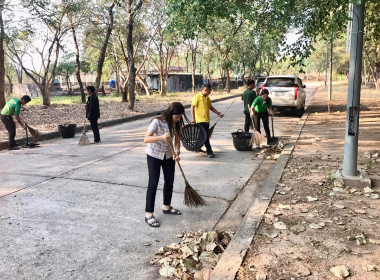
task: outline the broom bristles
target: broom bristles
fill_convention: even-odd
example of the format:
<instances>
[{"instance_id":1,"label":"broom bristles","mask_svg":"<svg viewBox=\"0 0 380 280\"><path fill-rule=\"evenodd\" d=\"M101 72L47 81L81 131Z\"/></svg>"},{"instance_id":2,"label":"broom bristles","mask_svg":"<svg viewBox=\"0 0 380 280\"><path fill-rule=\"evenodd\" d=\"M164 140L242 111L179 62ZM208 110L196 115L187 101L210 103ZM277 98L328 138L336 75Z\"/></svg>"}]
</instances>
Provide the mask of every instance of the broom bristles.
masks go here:
<instances>
[{"instance_id":1,"label":"broom bristles","mask_svg":"<svg viewBox=\"0 0 380 280\"><path fill-rule=\"evenodd\" d=\"M254 131L253 136L252 134L251 140L250 140L253 145L258 145L266 139L265 136L264 136L257 131Z\"/></svg>"},{"instance_id":2,"label":"broom bristles","mask_svg":"<svg viewBox=\"0 0 380 280\"><path fill-rule=\"evenodd\" d=\"M41 136L41 133L37 130L29 126L27 126L27 128L32 137L34 141L38 141Z\"/></svg>"},{"instance_id":3,"label":"broom bristles","mask_svg":"<svg viewBox=\"0 0 380 280\"><path fill-rule=\"evenodd\" d=\"M207 205L209 203L201 197L188 183L187 181L186 183L184 200L184 204L189 207L194 207L196 208Z\"/></svg>"},{"instance_id":4,"label":"broom bristles","mask_svg":"<svg viewBox=\"0 0 380 280\"><path fill-rule=\"evenodd\" d=\"M81 146L90 145L90 142L85 132L82 134L82 135L78 144L79 145Z\"/></svg>"}]
</instances>

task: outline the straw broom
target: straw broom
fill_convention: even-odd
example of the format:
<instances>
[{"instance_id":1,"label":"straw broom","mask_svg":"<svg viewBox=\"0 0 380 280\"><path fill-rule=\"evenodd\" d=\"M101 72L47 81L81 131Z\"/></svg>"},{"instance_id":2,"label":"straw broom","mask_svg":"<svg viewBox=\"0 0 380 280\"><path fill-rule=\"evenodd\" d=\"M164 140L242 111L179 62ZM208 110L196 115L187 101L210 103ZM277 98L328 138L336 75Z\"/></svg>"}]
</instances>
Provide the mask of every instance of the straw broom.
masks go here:
<instances>
[{"instance_id":1,"label":"straw broom","mask_svg":"<svg viewBox=\"0 0 380 280\"><path fill-rule=\"evenodd\" d=\"M267 138L261 134L257 131L256 130L253 124L252 118L251 117L251 122L254 130L250 141L252 145L256 145L257 146ZM251 115L253 109L252 108L250 104L248 104L249 110Z\"/></svg>"},{"instance_id":2,"label":"straw broom","mask_svg":"<svg viewBox=\"0 0 380 280\"><path fill-rule=\"evenodd\" d=\"M220 120L221 119L219 116L219 118L211 128L209 128L208 135L210 139L211 137L213 132L216 125ZM237 99L234 99L224 112L222 114L224 115L232 105L235 101Z\"/></svg>"},{"instance_id":3,"label":"straw broom","mask_svg":"<svg viewBox=\"0 0 380 280\"><path fill-rule=\"evenodd\" d=\"M178 167L179 165L180 170L185 182L185 186L184 199L184 204L189 207L199 207L207 205L207 201L204 200L189 184L186 178L181 166L179 162L177 161ZM174 149L172 141L172 139L171 138L168 142L173 155L177 156Z\"/></svg>"},{"instance_id":4,"label":"straw broom","mask_svg":"<svg viewBox=\"0 0 380 280\"><path fill-rule=\"evenodd\" d=\"M25 123L25 127L26 126L34 141L38 141L42 134L36 129L35 129L31 127L21 118L21 120ZM30 111L27 111L27 117L29 112Z\"/></svg>"},{"instance_id":5,"label":"straw broom","mask_svg":"<svg viewBox=\"0 0 380 280\"><path fill-rule=\"evenodd\" d=\"M89 145L91 144L86 134L86 118L85 116L84 122L84 126L83 133L78 144L78 145L82 146Z\"/></svg>"},{"instance_id":6,"label":"straw broom","mask_svg":"<svg viewBox=\"0 0 380 280\"><path fill-rule=\"evenodd\" d=\"M42 134L36 129L33 128L28 125L26 125L28 130L32 137L34 141L38 141L40 138Z\"/></svg>"}]
</instances>

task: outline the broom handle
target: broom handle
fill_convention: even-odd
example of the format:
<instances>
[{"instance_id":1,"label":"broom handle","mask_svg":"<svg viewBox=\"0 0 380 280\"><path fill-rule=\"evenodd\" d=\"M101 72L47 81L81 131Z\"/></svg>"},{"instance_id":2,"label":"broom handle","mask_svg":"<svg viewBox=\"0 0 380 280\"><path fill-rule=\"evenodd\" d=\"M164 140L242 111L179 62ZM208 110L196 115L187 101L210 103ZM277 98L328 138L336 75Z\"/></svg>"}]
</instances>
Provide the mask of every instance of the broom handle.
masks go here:
<instances>
[{"instance_id":1,"label":"broom handle","mask_svg":"<svg viewBox=\"0 0 380 280\"><path fill-rule=\"evenodd\" d=\"M225 114L235 101L237 99L234 99L224 112L221 114ZM214 126L218 123L221 118L219 116L219 118L215 123L213 126Z\"/></svg>"},{"instance_id":2,"label":"broom handle","mask_svg":"<svg viewBox=\"0 0 380 280\"><path fill-rule=\"evenodd\" d=\"M171 137L169 141L167 141L172 152L176 157L178 155L175 152L172 141L172 139ZM186 183L187 181L187 180L180 164L178 161L176 161L179 167L183 177L185 181Z\"/></svg>"}]
</instances>

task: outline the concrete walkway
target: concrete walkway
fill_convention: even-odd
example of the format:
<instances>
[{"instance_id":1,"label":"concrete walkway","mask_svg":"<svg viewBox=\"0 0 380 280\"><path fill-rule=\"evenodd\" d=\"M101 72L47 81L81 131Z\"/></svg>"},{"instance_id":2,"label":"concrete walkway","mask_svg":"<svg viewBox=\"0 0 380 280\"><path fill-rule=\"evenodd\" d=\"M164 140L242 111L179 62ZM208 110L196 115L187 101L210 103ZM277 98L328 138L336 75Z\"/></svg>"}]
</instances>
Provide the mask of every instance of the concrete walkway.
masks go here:
<instances>
[{"instance_id":1,"label":"concrete walkway","mask_svg":"<svg viewBox=\"0 0 380 280\"><path fill-rule=\"evenodd\" d=\"M234 149L230 133L242 128L244 120L241 100L237 99L224 118L217 124L211 141L216 157L210 160L203 154L188 152L182 148L182 166L190 184L209 201L209 205L200 209L190 209L183 205L184 182L177 169L172 204L184 213L180 216L168 216L161 213L162 193L162 179L157 194L155 215L161 224L161 228L149 228L144 221L145 194L148 178L143 140L150 118L101 129L102 143L83 147L77 145L81 134L72 139L60 139L43 142L40 148L0 152L0 268L0 279L14 280L27 279L159 279L158 269L147 264L159 247L179 240L174 236L184 230L212 229L219 223L219 229L230 228L228 224L234 224L235 215L228 214L229 210L235 211L234 202L256 170L261 166L263 160L256 158L252 152L239 152ZM275 126L276 136L288 133L290 128L298 119L286 114L276 118ZM232 100L227 100L213 104L219 111L223 111ZM221 219L231 219L230 223L225 220L220 224ZM213 115L212 124L217 119Z\"/></svg>"}]
</instances>

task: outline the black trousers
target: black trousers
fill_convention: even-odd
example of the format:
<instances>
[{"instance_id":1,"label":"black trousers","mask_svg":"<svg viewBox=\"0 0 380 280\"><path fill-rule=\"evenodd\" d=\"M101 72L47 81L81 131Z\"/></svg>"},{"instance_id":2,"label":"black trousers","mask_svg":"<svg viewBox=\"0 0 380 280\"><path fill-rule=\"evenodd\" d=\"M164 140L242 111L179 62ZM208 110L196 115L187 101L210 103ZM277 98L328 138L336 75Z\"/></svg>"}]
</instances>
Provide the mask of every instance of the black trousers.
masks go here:
<instances>
[{"instance_id":1,"label":"black trousers","mask_svg":"<svg viewBox=\"0 0 380 280\"><path fill-rule=\"evenodd\" d=\"M100 135L98 125L98 119L90 119L90 121L89 119L91 126L94 136L94 142L99 142L100 140Z\"/></svg>"},{"instance_id":2,"label":"black trousers","mask_svg":"<svg viewBox=\"0 0 380 280\"><path fill-rule=\"evenodd\" d=\"M245 112L244 110L245 118L244 131L247 132L249 132L250 125L252 120L251 121L250 112Z\"/></svg>"},{"instance_id":3,"label":"black trousers","mask_svg":"<svg viewBox=\"0 0 380 280\"><path fill-rule=\"evenodd\" d=\"M207 154L213 154L213 153L210 143L208 133L210 124L205 122L199 122L201 123L196 123L201 126L205 129L207 136L204 146L206 147L206 150Z\"/></svg>"},{"instance_id":4,"label":"black trousers","mask_svg":"<svg viewBox=\"0 0 380 280\"><path fill-rule=\"evenodd\" d=\"M8 147L11 148L15 146L16 127L16 125L14 121L12 116L2 115L1 116L1 120L5 126L8 132L9 138Z\"/></svg>"},{"instance_id":5,"label":"black trousers","mask_svg":"<svg viewBox=\"0 0 380 280\"><path fill-rule=\"evenodd\" d=\"M175 169L175 161L171 158L167 159L165 158L162 160L147 155L147 160L149 176L149 180L148 187L146 195L146 204L145 211L150 213L154 212L155 201L157 188L159 182L160 174L160 170L162 166L164 177L163 200L163 204L170 206L172 197Z\"/></svg>"},{"instance_id":6,"label":"black trousers","mask_svg":"<svg viewBox=\"0 0 380 280\"><path fill-rule=\"evenodd\" d=\"M255 129L257 131L260 133L261 133L260 126L260 119L262 120L267 138L269 138L271 137L270 133L269 124L269 119L268 112L263 113L259 113L255 112L253 118Z\"/></svg>"}]
</instances>

